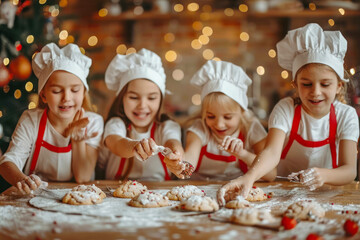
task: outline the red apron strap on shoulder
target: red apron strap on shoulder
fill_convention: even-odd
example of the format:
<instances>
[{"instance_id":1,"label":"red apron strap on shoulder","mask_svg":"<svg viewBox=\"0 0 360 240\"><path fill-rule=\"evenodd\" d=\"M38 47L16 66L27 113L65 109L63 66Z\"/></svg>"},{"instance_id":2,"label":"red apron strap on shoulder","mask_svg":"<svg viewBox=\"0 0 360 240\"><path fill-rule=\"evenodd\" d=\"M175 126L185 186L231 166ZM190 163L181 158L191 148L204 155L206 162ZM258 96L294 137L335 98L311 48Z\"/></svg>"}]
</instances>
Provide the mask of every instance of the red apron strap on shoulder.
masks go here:
<instances>
[{"instance_id":1,"label":"red apron strap on shoulder","mask_svg":"<svg viewBox=\"0 0 360 240\"><path fill-rule=\"evenodd\" d=\"M337 168L338 167L337 162L336 145L336 141L337 123L335 111L333 104L331 104L330 113L330 117L329 115L330 120L329 141L332 158L332 164L333 168Z\"/></svg>"},{"instance_id":2,"label":"red apron strap on shoulder","mask_svg":"<svg viewBox=\"0 0 360 240\"><path fill-rule=\"evenodd\" d=\"M288 152L292 144L296 137L298 131L299 125L301 118L301 106L300 104L296 106L295 110L294 117L290 134L289 139L287 144L283 150L281 155L281 159L285 159Z\"/></svg>"}]
</instances>

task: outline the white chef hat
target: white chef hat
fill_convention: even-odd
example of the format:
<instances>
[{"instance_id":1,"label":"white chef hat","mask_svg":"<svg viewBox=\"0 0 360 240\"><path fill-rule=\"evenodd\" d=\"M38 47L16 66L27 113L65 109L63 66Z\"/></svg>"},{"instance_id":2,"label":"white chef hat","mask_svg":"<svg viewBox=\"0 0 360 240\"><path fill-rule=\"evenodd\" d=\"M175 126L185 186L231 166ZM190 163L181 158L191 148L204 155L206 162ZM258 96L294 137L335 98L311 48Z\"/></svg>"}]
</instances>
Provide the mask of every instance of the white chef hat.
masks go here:
<instances>
[{"instance_id":1,"label":"white chef hat","mask_svg":"<svg viewBox=\"0 0 360 240\"><path fill-rule=\"evenodd\" d=\"M237 102L246 111L248 106L247 89L252 81L247 75L242 68L229 62L221 61L208 60L195 74L190 81L193 85L201 87L201 99L205 99L203 98L210 93L215 92L221 92L228 96Z\"/></svg>"},{"instance_id":2,"label":"white chef hat","mask_svg":"<svg viewBox=\"0 0 360 240\"><path fill-rule=\"evenodd\" d=\"M165 93L165 88L166 76L162 64L161 59L158 55L153 52L146 49L141 49L139 52L127 55L123 55L117 54L113 59L109 65L106 71L105 76L105 82L109 90L115 90L118 95L126 84L133 80L142 78L150 80L154 82L159 87L161 92L164 97Z\"/></svg>"},{"instance_id":3,"label":"white chef hat","mask_svg":"<svg viewBox=\"0 0 360 240\"><path fill-rule=\"evenodd\" d=\"M86 79L89 73L89 69L92 63L92 60L81 52L78 46L74 44L69 44L61 49L54 43L50 43L44 46L40 52L36 54L32 61L33 70L38 79L38 94L42 90L50 76L54 71L61 70L66 71L75 75L82 81L86 89L89 90L89 88Z\"/></svg>"},{"instance_id":4,"label":"white chef hat","mask_svg":"<svg viewBox=\"0 0 360 240\"><path fill-rule=\"evenodd\" d=\"M284 39L277 43L278 59L279 65L285 69L291 71L294 80L297 72L301 67L309 63L319 63L327 65L332 68L343 81L348 82L348 79L344 79L344 59L347 48L347 41L339 31L325 31L317 24L311 23L303 27L289 31Z\"/></svg>"}]
</instances>

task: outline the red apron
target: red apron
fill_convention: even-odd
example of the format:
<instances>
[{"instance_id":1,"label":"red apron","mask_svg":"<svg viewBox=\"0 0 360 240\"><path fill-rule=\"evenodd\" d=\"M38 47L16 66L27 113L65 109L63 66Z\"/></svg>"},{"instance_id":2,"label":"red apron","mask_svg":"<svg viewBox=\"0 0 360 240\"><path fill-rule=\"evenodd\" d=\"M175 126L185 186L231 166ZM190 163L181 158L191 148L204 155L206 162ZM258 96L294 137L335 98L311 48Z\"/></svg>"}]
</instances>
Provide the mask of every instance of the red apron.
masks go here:
<instances>
[{"instance_id":1,"label":"red apron","mask_svg":"<svg viewBox=\"0 0 360 240\"><path fill-rule=\"evenodd\" d=\"M118 170L115 176L115 180L116 178L117 180L121 178L127 158L121 158ZM163 168L165 176L164 175L164 180L170 180L170 176L167 169L165 162L162 160L164 160L164 156L160 153L158 153L158 155L160 159L161 164ZM156 128L156 123L154 122L152 127L151 129L150 138L154 139L155 132ZM131 125L130 126L131 128Z\"/></svg>"},{"instance_id":2,"label":"red apron","mask_svg":"<svg viewBox=\"0 0 360 240\"><path fill-rule=\"evenodd\" d=\"M301 104L295 107L295 112L292 127L287 145L285 147L282 152L281 158L282 160L286 158L287 154L291 147L294 141L296 141L304 147L312 148L321 147L325 145L329 144L332 158L332 168L338 168L337 162L336 145L336 139L337 123L334 106L331 104L329 120L330 127L329 128L329 137L324 140L320 141L312 141L304 140L298 133L299 124L301 119Z\"/></svg>"}]
</instances>

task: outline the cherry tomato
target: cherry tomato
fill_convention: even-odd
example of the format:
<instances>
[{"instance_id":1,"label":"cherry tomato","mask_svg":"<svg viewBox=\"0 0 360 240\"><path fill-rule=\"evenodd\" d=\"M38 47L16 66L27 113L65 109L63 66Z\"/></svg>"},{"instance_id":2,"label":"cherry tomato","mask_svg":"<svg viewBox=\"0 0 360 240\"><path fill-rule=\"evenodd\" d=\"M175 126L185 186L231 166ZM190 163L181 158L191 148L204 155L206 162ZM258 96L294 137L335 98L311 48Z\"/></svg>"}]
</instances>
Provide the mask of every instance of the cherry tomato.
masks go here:
<instances>
[{"instance_id":1,"label":"cherry tomato","mask_svg":"<svg viewBox=\"0 0 360 240\"><path fill-rule=\"evenodd\" d=\"M296 219L285 216L282 219L281 223L285 230L289 230L295 228L297 224L297 223Z\"/></svg>"},{"instance_id":2,"label":"cherry tomato","mask_svg":"<svg viewBox=\"0 0 360 240\"><path fill-rule=\"evenodd\" d=\"M306 240L322 240L324 239L320 236L314 233L310 233L307 237Z\"/></svg>"},{"instance_id":3,"label":"cherry tomato","mask_svg":"<svg viewBox=\"0 0 360 240\"><path fill-rule=\"evenodd\" d=\"M350 220L352 219L347 219L344 224L343 227L345 231L348 236L352 236L356 234L358 231L358 227L359 229L357 222Z\"/></svg>"}]
</instances>

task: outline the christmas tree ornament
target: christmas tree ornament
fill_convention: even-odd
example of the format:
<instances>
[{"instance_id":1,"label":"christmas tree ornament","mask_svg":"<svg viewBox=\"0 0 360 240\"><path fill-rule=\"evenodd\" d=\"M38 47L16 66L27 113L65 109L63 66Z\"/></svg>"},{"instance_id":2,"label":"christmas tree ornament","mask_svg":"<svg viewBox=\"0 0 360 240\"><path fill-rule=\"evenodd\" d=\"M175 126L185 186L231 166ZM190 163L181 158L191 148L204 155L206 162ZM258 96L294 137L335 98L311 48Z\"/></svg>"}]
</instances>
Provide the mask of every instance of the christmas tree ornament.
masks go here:
<instances>
[{"instance_id":1,"label":"christmas tree ornament","mask_svg":"<svg viewBox=\"0 0 360 240\"><path fill-rule=\"evenodd\" d=\"M0 87L2 87L8 84L11 79L12 78L10 73L8 69L3 65L1 63L0 68Z\"/></svg>"},{"instance_id":2,"label":"christmas tree ornament","mask_svg":"<svg viewBox=\"0 0 360 240\"><path fill-rule=\"evenodd\" d=\"M0 5L0 24L6 24L9 29L13 28L15 19L16 12L17 10L17 6L12 3L12 1L2 1Z\"/></svg>"},{"instance_id":3,"label":"christmas tree ornament","mask_svg":"<svg viewBox=\"0 0 360 240\"><path fill-rule=\"evenodd\" d=\"M12 73L15 79L22 80L26 80L31 76L32 70L30 61L25 57L25 56L21 55L11 61L9 67L10 72Z\"/></svg>"}]
</instances>

